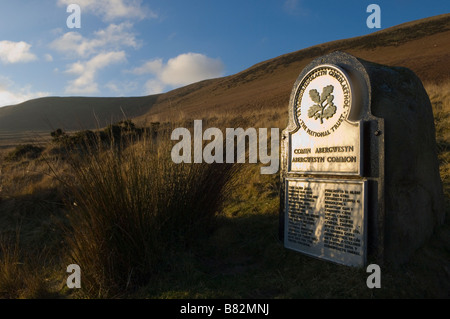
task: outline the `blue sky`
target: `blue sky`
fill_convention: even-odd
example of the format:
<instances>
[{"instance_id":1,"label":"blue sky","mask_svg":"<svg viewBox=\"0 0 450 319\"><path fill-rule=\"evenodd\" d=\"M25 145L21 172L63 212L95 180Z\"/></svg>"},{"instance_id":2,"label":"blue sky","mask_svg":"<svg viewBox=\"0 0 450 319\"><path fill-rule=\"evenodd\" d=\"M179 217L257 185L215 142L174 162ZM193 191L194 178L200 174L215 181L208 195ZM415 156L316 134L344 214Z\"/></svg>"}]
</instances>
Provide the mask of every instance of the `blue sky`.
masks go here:
<instances>
[{"instance_id":1,"label":"blue sky","mask_svg":"<svg viewBox=\"0 0 450 319\"><path fill-rule=\"evenodd\" d=\"M5 1L0 1L0 106L19 103L34 98L45 96L139 96L163 92L201 80L234 74L262 61L325 42L368 34L380 29L369 29L365 21L369 15L366 11L368 5L374 3L381 7L381 29L406 22L450 12L450 2L446 0L415 1L411 0L343 0L339 1L331 0L167 0L152 1L124 0L30 0ZM72 12L66 12L69 4L78 4L81 10L81 28L69 28L66 22Z\"/></svg>"}]
</instances>

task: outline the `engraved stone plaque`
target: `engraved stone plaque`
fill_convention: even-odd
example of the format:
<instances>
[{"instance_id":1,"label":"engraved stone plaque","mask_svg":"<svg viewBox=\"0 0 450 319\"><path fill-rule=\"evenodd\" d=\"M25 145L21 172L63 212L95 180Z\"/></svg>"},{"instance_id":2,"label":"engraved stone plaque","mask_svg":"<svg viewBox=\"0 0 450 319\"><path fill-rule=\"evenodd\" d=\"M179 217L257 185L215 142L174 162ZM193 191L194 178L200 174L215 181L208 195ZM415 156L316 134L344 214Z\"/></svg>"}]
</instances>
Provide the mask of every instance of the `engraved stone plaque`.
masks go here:
<instances>
[{"instance_id":1,"label":"engraved stone plaque","mask_svg":"<svg viewBox=\"0 0 450 319\"><path fill-rule=\"evenodd\" d=\"M351 122L351 118L356 118L359 111L357 103L352 103L352 88L349 76L342 69L335 65L320 65L311 70L302 80L296 89L293 104L294 118L298 129L290 135L290 141L288 171L314 174L355 175L361 176L362 153L361 124L358 120Z\"/></svg>"},{"instance_id":2,"label":"engraved stone plaque","mask_svg":"<svg viewBox=\"0 0 450 319\"><path fill-rule=\"evenodd\" d=\"M286 211L284 239L285 247L316 257L351 266L364 266L366 259L366 201L367 182L363 180L327 180L300 178L287 178L285 182L285 203Z\"/></svg>"}]
</instances>

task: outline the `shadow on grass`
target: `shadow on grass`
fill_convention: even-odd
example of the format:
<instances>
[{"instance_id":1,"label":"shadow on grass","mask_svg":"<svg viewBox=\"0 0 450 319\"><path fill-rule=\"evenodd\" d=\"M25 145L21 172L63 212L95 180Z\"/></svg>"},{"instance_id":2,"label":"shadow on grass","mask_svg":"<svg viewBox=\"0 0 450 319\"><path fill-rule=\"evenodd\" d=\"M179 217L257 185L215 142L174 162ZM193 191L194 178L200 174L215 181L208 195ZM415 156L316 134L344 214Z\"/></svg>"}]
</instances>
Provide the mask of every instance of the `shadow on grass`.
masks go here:
<instances>
[{"instance_id":1,"label":"shadow on grass","mask_svg":"<svg viewBox=\"0 0 450 319\"><path fill-rule=\"evenodd\" d=\"M220 225L211 237L194 249L185 252L183 256L177 256L177 263L170 273L162 274L152 287L146 287L144 295L154 298L248 298L252 299L295 298L355 298L447 298L450 287L449 259L450 235L450 228L448 223L440 228L424 247L417 251L408 263L400 267L381 265L381 289L368 289L366 282L369 275L364 268L355 268L344 266L313 258L291 250L285 249L277 237L278 223L278 216L274 214L255 214L237 217L222 217L219 221Z\"/></svg>"}]
</instances>

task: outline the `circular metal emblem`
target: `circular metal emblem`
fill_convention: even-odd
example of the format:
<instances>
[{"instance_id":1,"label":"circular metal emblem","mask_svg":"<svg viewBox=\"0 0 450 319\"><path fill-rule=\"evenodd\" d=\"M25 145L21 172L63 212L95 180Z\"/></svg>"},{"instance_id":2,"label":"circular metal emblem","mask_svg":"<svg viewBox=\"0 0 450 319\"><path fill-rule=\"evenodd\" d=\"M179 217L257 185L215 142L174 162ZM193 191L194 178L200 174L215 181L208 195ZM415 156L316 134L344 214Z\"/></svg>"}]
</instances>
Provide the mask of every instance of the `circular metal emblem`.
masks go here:
<instances>
[{"instance_id":1,"label":"circular metal emblem","mask_svg":"<svg viewBox=\"0 0 450 319\"><path fill-rule=\"evenodd\" d=\"M298 125L306 131L309 135L317 137L327 136L337 130L343 121L347 119L351 106L351 88L350 81L345 71L338 67L333 65L320 65L311 70L302 80L297 89L294 102L296 118Z\"/></svg>"}]
</instances>

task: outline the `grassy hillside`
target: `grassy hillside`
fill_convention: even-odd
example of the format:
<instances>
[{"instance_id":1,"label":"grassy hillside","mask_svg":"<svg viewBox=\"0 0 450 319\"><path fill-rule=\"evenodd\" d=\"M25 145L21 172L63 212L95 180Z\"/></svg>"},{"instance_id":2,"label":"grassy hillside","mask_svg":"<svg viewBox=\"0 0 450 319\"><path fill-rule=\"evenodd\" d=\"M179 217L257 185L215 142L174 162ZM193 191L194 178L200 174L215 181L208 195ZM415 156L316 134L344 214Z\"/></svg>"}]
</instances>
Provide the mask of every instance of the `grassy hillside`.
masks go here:
<instances>
[{"instance_id":1,"label":"grassy hillside","mask_svg":"<svg viewBox=\"0 0 450 319\"><path fill-rule=\"evenodd\" d=\"M9 139L26 134L28 132L31 136L33 132L46 132L58 128L62 128L68 131L73 130L77 130L101 128L125 118L136 117L146 113L159 96L157 95L152 96L139 97L109 98L77 97L53 97L41 98L24 102L18 105L8 106L0 108L0 138Z\"/></svg>"}]
</instances>

